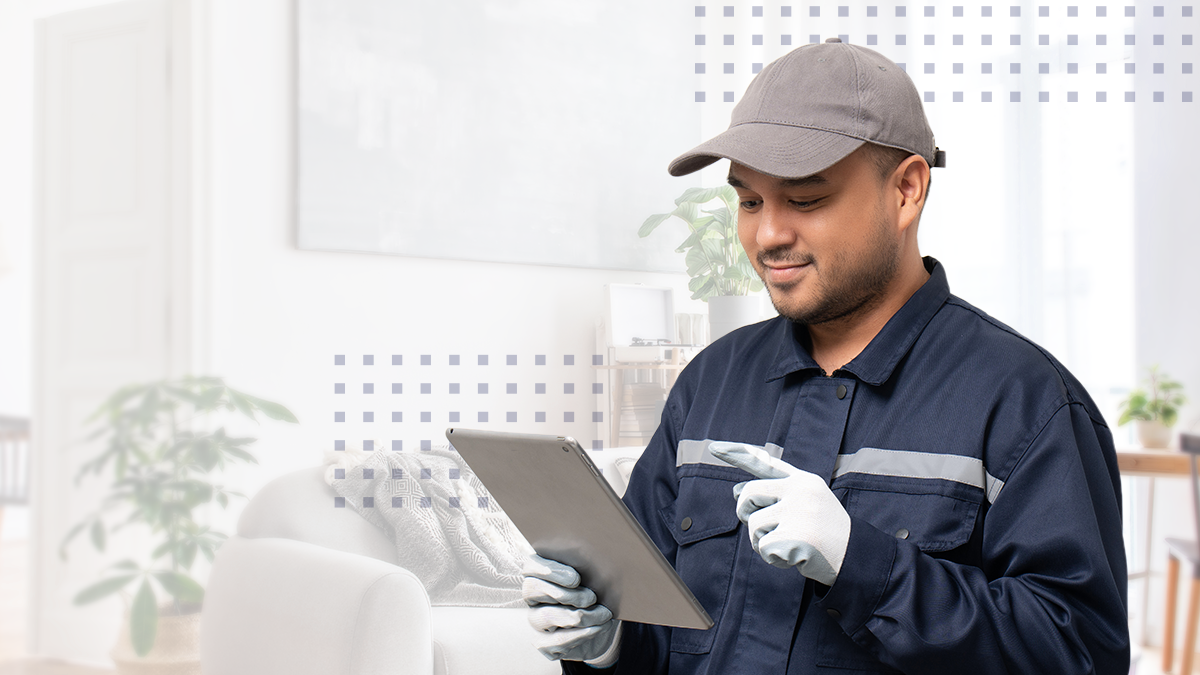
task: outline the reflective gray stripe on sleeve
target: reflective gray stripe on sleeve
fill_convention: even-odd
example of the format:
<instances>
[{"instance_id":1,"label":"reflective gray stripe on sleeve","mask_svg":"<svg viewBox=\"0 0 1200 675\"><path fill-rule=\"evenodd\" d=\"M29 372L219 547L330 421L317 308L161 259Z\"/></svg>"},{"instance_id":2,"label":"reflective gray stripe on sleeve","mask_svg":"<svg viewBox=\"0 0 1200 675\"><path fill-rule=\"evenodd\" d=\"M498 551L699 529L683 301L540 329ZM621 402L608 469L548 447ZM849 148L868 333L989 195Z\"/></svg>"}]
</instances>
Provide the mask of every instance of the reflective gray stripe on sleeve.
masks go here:
<instances>
[{"instance_id":1,"label":"reflective gray stripe on sleeve","mask_svg":"<svg viewBox=\"0 0 1200 675\"><path fill-rule=\"evenodd\" d=\"M834 470L834 478L850 473L948 480L973 486L984 490L989 502L994 502L1003 487L1004 483L988 473L980 459L957 455L871 448L863 448L854 453L839 455Z\"/></svg>"},{"instance_id":2,"label":"reflective gray stripe on sleeve","mask_svg":"<svg viewBox=\"0 0 1200 675\"><path fill-rule=\"evenodd\" d=\"M994 504L1005 483L999 479L993 476L985 471L986 487L986 496L989 503Z\"/></svg>"},{"instance_id":3,"label":"reflective gray stripe on sleeve","mask_svg":"<svg viewBox=\"0 0 1200 675\"><path fill-rule=\"evenodd\" d=\"M708 446L715 441L708 439L703 440L684 440L679 442L677 449L677 468L687 464L708 464L725 467L732 466L711 454ZM769 443L765 446L760 446L744 443L744 445L765 450L768 454L777 459L782 457L783 447Z\"/></svg>"}]
</instances>

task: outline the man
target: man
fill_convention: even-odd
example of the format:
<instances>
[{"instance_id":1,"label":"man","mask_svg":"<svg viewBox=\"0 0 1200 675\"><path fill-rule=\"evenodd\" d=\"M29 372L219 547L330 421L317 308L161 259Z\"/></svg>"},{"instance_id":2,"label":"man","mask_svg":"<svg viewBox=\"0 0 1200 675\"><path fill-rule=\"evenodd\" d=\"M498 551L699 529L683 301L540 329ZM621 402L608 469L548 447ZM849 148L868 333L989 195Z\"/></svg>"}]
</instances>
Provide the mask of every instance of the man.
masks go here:
<instances>
[{"instance_id":1,"label":"man","mask_svg":"<svg viewBox=\"0 0 1200 675\"><path fill-rule=\"evenodd\" d=\"M566 672L675 673L1127 673L1129 657L1119 479L1111 435L1094 403L1067 370L1039 347L950 293L943 266L918 252L917 230L930 185L930 166L942 163L914 86L900 68L875 52L833 40L796 49L761 71L735 109L730 129L672 162L670 173L682 176L722 158L730 159L729 181L740 195L739 237L781 316L734 332L704 349L681 375L668 399L661 426L633 472L624 501L716 622L707 632L616 621L567 565L535 558L526 569L525 594L543 654L561 659Z\"/></svg>"}]
</instances>

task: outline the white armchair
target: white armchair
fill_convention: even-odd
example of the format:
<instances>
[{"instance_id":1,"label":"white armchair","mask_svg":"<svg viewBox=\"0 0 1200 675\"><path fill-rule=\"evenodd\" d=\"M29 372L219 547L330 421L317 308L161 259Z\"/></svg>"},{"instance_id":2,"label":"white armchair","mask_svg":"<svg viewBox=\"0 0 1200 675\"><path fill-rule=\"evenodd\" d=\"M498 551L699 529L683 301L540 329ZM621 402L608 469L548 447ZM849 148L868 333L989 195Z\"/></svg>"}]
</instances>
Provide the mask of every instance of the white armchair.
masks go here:
<instances>
[{"instance_id":1,"label":"white armchair","mask_svg":"<svg viewBox=\"0 0 1200 675\"><path fill-rule=\"evenodd\" d=\"M222 547L214 563L207 590L201 628L201 664L205 675L452 675L476 673L535 675L561 672L558 664L547 660L532 647L525 608L431 607L427 594L415 575L396 565L395 546L382 531L348 508L333 508L335 493L324 481L322 466L286 474L264 486L243 511L236 534ZM642 448L595 450L590 455L619 494L623 493L630 470Z\"/></svg>"}]
</instances>

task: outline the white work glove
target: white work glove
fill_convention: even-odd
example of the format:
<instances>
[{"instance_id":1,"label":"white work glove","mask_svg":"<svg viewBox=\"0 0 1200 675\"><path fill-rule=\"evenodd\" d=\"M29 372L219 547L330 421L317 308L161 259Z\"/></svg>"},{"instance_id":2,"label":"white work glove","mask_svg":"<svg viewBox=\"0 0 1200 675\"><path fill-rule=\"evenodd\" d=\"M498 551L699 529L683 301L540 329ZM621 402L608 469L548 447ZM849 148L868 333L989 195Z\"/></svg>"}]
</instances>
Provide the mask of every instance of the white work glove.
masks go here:
<instances>
[{"instance_id":1,"label":"white work glove","mask_svg":"<svg viewBox=\"0 0 1200 675\"><path fill-rule=\"evenodd\" d=\"M768 563L779 568L796 567L803 576L831 587L840 570L849 541L851 526L850 517L823 479L773 457L760 448L737 443L715 442L709 446L713 455L736 467L743 469L760 479L738 484L734 489L739 520L747 524L753 549Z\"/></svg>"},{"instance_id":2,"label":"white work glove","mask_svg":"<svg viewBox=\"0 0 1200 675\"><path fill-rule=\"evenodd\" d=\"M548 659L578 660L599 668L605 668L614 664L619 654L621 623L606 606L597 604L597 597L591 589L579 586L580 576L574 568L559 562L531 554L524 562L522 596L530 607L529 622L538 632L533 645Z\"/></svg>"}]
</instances>

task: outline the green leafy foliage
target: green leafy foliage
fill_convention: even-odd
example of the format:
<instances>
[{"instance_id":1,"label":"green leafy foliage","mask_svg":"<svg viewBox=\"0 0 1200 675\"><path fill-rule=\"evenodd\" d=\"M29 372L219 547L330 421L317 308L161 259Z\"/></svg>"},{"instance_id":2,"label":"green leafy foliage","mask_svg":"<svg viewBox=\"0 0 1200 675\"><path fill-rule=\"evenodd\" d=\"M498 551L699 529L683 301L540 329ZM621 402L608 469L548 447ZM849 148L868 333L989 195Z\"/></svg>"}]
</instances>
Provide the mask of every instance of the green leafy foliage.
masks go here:
<instances>
[{"instance_id":1,"label":"green leafy foliage","mask_svg":"<svg viewBox=\"0 0 1200 675\"><path fill-rule=\"evenodd\" d=\"M146 655L154 644L157 628L158 609L156 599L148 579L144 579L133 601L131 608L130 624L131 640L136 653L141 656Z\"/></svg>"},{"instance_id":2,"label":"green leafy foliage","mask_svg":"<svg viewBox=\"0 0 1200 675\"><path fill-rule=\"evenodd\" d=\"M1157 420L1167 427L1173 426L1177 420L1179 409L1186 401L1182 384L1169 378L1156 365L1148 368L1148 376L1144 382L1145 388L1134 389L1120 405L1119 425L1124 425L1134 420L1152 421Z\"/></svg>"},{"instance_id":3,"label":"green leafy foliage","mask_svg":"<svg viewBox=\"0 0 1200 675\"><path fill-rule=\"evenodd\" d=\"M690 188L675 200L676 208L669 213L650 215L638 230L639 237L647 237L661 224L674 217L687 223L689 234L675 251L684 254L688 274L692 277L688 286L693 299L707 300L714 295L744 295L762 290L763 284L747 258L737 235L737 212L738 198L735 190L728 185L712 188ZM715 201L719 203L715 209L701 209Z\"/></svg>"},{"instance_id":4,"label":"green leafy foliage","mask_svg":"<svg viewBox=\"0 0 1200 675\"><path fill-rule=\"evenodd\" d=\"M229 435L222 425L212 429L214 417L238 415L257 421L259 413L272 420L297 423L295 416L284 406L234 390L215 377L189 377L181 379L126 386L112 394L88 420L98 426L88 439L104 439L102 451L84 463L75 479L77 483L90 476L111 478L109 490L96 511L71 528L62 543L60 554L65 560L68 544L86 531L93 548L104 553L113 533L134 525L150 532L153 545L142 562L126 559L112 565L107 577L81 590L73 600L78 605L88 604L130 588L137 588L131 605L130 628L135 652L144 656L154 646L160 597L168 599L177 614L201 603L203 586L187 573L200 555L210 562L226 536L198 522L198 513L213 503L225 509L233 498L245 497L219 483L216 477L230 465L258 463L246 447L256 439Z\"/></svg>"}]
</instances>

